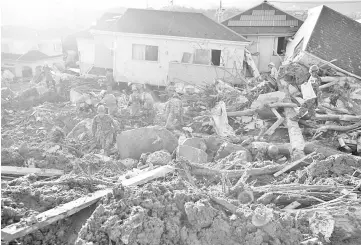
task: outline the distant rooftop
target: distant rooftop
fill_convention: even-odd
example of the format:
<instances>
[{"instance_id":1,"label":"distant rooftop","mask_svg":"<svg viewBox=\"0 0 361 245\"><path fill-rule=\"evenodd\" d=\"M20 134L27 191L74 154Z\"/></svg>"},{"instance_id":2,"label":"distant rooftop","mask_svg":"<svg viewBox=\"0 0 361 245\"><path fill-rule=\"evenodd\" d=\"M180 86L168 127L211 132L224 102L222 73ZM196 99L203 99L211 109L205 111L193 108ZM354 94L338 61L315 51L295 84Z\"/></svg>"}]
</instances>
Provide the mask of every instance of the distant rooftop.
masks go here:
<instances>
[{"instance_id":1,"label":"distant rooftop","mask_svg":"<svg viewBox=\"0 0 361 245\"><path fill-rule=\"evenodd\" d=\"M222 40L248 42L245 38L226 27L212 20L201 13L168 11L143 9L135 9L129 8L122 16L121 14L109 13L104 14L93 29L99 30L117 32L141 34L158 35L196 38Z\"/></svg>"}]
</instances>

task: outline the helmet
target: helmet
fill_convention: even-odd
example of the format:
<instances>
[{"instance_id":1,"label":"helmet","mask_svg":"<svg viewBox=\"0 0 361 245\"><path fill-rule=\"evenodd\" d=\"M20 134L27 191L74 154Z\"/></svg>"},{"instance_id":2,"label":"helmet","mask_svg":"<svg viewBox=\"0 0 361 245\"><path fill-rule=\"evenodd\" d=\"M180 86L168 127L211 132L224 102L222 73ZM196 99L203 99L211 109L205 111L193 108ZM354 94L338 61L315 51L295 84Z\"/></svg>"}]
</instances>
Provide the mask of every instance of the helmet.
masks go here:
<instances>
[{"instance_id":1,"label":"helmet","mask_svg":"<svg viewBox=\"0 0 361 245\"><path fill-rule=\"evenodd\" d=\"M101 105L97 108L97 112L100 113L105 113L105 107L102 105Z\"/></svg>"},{"instance_id":2,"label":"helmet","mask_svg":"<svg viewBox=\"0 0 361 245\"><path fill-rule=\"evenodd\" d=\"M279 150L277 146L273 145L270 145L267 150L267 153L269 157L274 158L279 154Z\"/></svg>"},{"instance_id":3,"label":"helmet","mask_svg":"<svg viewBox=\"0 0 361 245\"><path fill-rule=\"evenodd\" d=\"M317 72L319 69L317 65L312 65L309 70L309 72Z\"/></svg>"}]
</instances>

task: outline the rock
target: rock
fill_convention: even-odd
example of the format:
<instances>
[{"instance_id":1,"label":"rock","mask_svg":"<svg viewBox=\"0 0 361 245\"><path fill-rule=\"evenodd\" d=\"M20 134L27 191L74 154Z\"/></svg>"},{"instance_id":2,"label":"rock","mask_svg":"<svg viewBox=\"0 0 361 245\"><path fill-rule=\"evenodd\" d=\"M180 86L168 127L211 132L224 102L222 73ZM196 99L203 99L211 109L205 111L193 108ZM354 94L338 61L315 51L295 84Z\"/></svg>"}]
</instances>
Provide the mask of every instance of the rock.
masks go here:
<instances>
[{"instance_id":1,"label":"rock","mask_svg":"<svg viewBox=\"0 0 361 245\"><path fill-rule=\"evenodd\" d=\"M221 159L226 157L232 153L235 152L242 150L247 151L243 146L235 144L228 142L224 142L220 147L215 157L215 160Z\"/></svg>"},{"instance_id":2,"label":"rock","mask_svg":"<svg viewBox=\"0 0 361 245\"><path fill-rule=\"evenodd\" d=\"M186 145L179 145L177 149L177 158L183 157L187 160L194 163L206 163L207 161L208 155L202 150Z\"/></svg>"},{"instance_id":3,"label":"rock","mask_svg":"<svg viewBox=\"0 0 361 245\"><path fill-rule=\"evenodd\" d=\"M170 164L168 163L172 161L171 156L169 152L165 151L158 151L151 153L147 158L146 162L147 164L158 165L165 165Z\"/></svg>"},{"instance_id":4,"label":"rock","mask_svg":"<svg viewBox=\"0 0 361 245\"><path fill-rule=\"evenodd\" d=\"M205 144L205 140L201 138L197 138L196 137L192 138L188 138L184 140L181 144L182 145L187 145L201 150L206 151L207 149L207 145Z\"/></svg>"},{"instance_id":5,"label":"rock","mask_svg":"<svg viewBox=\"0 0 361 245\"><path fill-rule=\"evenodd\" d=\"M224 142L224 141L225 140L220 137L215 135L211 135L211 136L204 138L206 146L207 146L207 150L210 151L217 152L220 147Z\"/></svg>"},{"instance_id":6,"label":"rock","mask_svg":"<svg viewBox=\"0 0 361 245\"><path fill-rule=\"evenodd\" d=\"M156 151L165 150L171 153L175 150L178 144L175 136L169 131L163 127L157 126L151 126L125 131L117 135L117 148L121 159L128 158L139 159L142 153L150 152L151 153Z\"/></svg>"}]
</instances>

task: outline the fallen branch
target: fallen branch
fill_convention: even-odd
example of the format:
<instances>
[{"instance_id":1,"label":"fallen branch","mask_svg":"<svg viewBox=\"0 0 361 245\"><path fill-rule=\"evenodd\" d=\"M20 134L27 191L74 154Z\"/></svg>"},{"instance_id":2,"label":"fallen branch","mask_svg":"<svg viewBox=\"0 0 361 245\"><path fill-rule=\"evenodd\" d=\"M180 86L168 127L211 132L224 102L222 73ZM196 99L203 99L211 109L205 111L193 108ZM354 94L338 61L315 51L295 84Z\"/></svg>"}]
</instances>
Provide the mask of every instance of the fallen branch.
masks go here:
<instances>
[{"instance_id":1,"label":"fallen branch","mask_svg":"<svg viewBox=\"0 0 361 245\"><path fill-rule=\"evenodd\" d=\"M22 226L18 223L13 224L4 228L1 230L2 240L9 241L13 240L20 237L24 236L41 228L51 224L57 221L65 218L95 203L100 199L113 191L112 189L104 189L91 194L91 195L80 198L65 204L41 213L35 217L36 223L30 224L25 224ZM125 186L131 186L144 184L148 182L157 178L163 177L167 174L174 171L173 167L167 165L145 172L139 174L139 175L129 179L124 180L122 183Z\"/></svg>"},{"instance_id":2,"label":"fallen branch","mask_svg":"<svg viewBox=\"0 0 361 245\"><path fill-rule=\"evenodd\" d=\"M355 129L361 127L361 121L352 125L345 126L333 125L326 125L321 127L316 130L320 132L325 132L329 130L339 131L344 132Z\"/></svg>"},{"instance_id":3,"label":"fallen branch","mask_svg":"<svg viewBox=\"0 0 361 245\"><path fill-rule=\"evenodd\" d=\"M326 120L331 121L329 120L344 121L350 121L348 122L354 121L358 122L361 121L361 116L345 115L341 115L329 114L325 115L321 114L316 114L315 119L320 120Z\"/></svg>"},{"instance_id":4,"label":"fallen branch","mask_svg":"<svg viewBox=\"0 0 361 245\"><path fill-rule=\"evenodd\" d=\"M190 173L197 176L208 176L206 177L215 176L220 176L224 174L229 178L239 178L247 171L248 176L253 176L268 175L273 174L278 171L282 169L285 165L272 165L260 168L255 168L243 170L219 170L210 168L200 165L193 163L187 162L187 166L188 164L190 168Z\"/></svg>"}]
</instances>

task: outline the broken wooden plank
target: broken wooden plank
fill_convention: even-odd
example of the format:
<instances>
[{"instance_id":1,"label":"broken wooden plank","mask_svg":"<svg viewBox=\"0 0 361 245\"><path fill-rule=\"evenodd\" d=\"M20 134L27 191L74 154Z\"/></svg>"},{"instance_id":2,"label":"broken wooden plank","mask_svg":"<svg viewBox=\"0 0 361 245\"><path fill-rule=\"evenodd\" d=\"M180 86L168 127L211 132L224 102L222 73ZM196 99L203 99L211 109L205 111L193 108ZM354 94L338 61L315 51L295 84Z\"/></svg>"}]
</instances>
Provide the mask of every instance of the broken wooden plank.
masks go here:
<instances>
[{"instance_id":1,"label":"broken wooden plank","mask_svg":"<svg viewBox=\"0 0 361 245\"><path fill-rule=\"evenodd\" d=\"M275 108L271 108L271 111L276 115L277 119L277 120L265 133L265 134L270 136L271 135L272 135L277 128L282 124L283 124L284 120L284 118L279 114Z\"/></svg>"},{"instance_id":2,"label":"broken wooden plank","mask_svg":"<svg viewBox=\"0 0 361 245\"><path fill-rule=\"evenodd\" d=\"M361 116L348 115L344 115L328 114L324 115L320 114L316 114L315 119L320 120L333 120L346 121L353 122L351 121L360 122L361 120Z\"/></svg>"},{"instance_id":3,"label":"broken wooden plank","mask_svg":"<svg viewBox=\"0 0 361 245\"><path fill-rule=\"evenodd\" d=\"M292 163L287 165L282 169L274 174L274 177L278 177L278 176L295 167L310 157L311 157L317 153L315 152L310 153L312 154L307 155L300 159L295 161Z\"/></svg>"},{"instance_id":4,"label":"broken wooden plank","mask_svg":"<svg viewBox=\"0 0 361 245\"><path fill-rule=\"evenodd\" d=\"M64 218L68 217L77 212L95 203L100 199L110 193L112 193L112 189L105 189L93 193L89 195L75 200L44 212L36 216L37 223L20 227L18 223L13 224L6 227L1 230L2 240L9 241L13 240L20 237L24 236L30 233ZM139 175L129 179L124 180L122 184L126 186L130 186L139 185L143 184L160 177L163 177L167 174L174 171L174 167L166 165L146 172L140 173Z\"/></svg>"},{"instance_id":5,"label":"broken wooden plank","mask_svg":"<svg viewBox=\"0 0 361 245\"><path fill-rule=\"evenodd\" d=\"M56 176L60 176L64 174L64 170L52 169L32 168L21 167L7 166L1 166L1 174L15 175L19 175L36 174L39 176L48 177Z\"/></svg>"}]
</instances>

